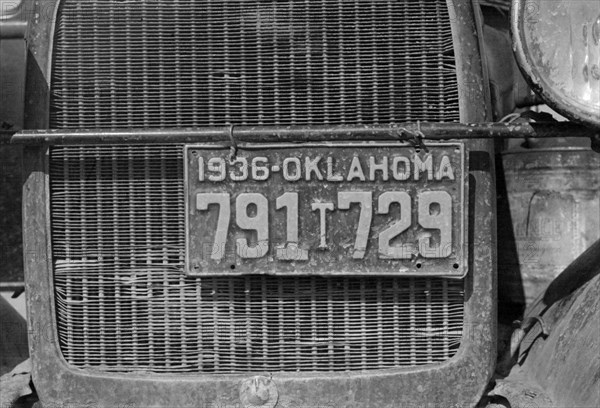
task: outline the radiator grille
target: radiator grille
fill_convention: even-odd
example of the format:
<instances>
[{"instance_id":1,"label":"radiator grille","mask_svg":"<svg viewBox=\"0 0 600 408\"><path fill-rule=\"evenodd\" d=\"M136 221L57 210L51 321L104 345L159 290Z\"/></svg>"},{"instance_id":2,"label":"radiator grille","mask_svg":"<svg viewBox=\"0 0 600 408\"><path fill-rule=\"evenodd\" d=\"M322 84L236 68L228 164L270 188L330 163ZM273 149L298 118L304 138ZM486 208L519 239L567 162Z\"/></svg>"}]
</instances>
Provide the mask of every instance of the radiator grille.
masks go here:
<instances>
[{"instance_id":1,"label":"radiator grille","mask_svg":"<svg viewBox=\"0 0 600 408\"><path fill-rule=\"evenodd\" d=\"M51 128L186 127L231 124L374 124L408 120L459 121L457 81L450 22L446 0L346 0L140 1L64 0L61 6L56 28L51 89Z\"/></svg>"},{"instance_id":2,"label":"radiator grille","mask_svg":"<svg viewBox=\"0 0 600 408\"><path fill-rule=\"evenodd\" d=\"M56 306L59 341L66 360L75 366L113 371L229 373L259 371L347 371L423 365L445 361L455 353L461 341L464 307L463 282L443 279L381 278L266 277L262 276L201 278L189 277L182 273L184 249L183 159L181 146L85 146L81 147L52 147L50 156L51 218Z\"/></svg>"},{"instance_id":3,"label":"radiator grille","mask_svg":"<svg viewBox=\"0 0 600 408\"><path fill-rule=\"evenodd\" d=\"M459 347L464 319L463 281L407 278L237 277L193 278L182 274L184 249L183 162L181 146L154 146L52 147L50 153L51 220L57 324L61 350L67 361L74 366L115 372L222 373L269 371L349 371L434 364L449 360ZM50 128L190 127L219 125L372 124L409 120L459 121L458 91L449 17L445 1L418 0L204 1L63 1L60 6L55 33L50 105Z\"/></svg>"}]
</instances>

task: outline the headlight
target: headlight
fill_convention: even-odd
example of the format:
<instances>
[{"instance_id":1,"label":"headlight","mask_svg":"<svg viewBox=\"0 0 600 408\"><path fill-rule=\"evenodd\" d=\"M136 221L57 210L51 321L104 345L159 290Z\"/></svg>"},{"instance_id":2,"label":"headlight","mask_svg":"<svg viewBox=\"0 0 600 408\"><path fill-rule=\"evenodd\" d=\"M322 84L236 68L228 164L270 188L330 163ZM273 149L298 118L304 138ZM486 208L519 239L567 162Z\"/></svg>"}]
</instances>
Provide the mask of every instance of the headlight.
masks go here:
<instances>
[{"instance_id":1,"label":"headlight","mask_svg":"<svg viewBox=\"0 0 600 408\"><path fill-rule=\"evenodd\" d=\"M513 0L512 17L512 27L514 48L518 62L530 84L550 106L570 119L594 126L600 126L600 8L597 0Z\"/></svg>"}]
</instances>

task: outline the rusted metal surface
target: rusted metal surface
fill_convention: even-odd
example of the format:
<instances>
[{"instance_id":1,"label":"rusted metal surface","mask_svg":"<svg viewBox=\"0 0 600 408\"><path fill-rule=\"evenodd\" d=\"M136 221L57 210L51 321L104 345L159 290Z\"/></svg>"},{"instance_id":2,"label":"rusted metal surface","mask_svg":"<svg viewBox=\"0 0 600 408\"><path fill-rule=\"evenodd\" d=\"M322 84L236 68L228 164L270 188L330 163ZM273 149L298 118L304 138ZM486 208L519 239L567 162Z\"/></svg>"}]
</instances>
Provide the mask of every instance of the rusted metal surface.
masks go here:
<instances>
[{"instance_id":1,"label":"rusted metal surface","mask_svg":"<svg viewBox=\"0 0 600 408\"><path fill-rule=\"evenodd\" d=\"M272 379L278 390L278 407L319 406L370 407L391 407L429 404L443 406L474 406L481 395L492 373L495 360L496 277L495 269L495 194L493 152L491 141L472 140L468 142L469 158L469 272L464 280L466 293L464 337L458 353L447 363L414 369L380 370L371 373L273 374ZM74 368L66 363L60 352L56 332L56 322L51 259L48 239L49 212L40 197L47 197L46 183L47 167L46 149L43 145L25 148L24 225L28 305L30 311L31 351L33 358L33 380L44 404L112 406L122 403L140 406L240 406L240 385L260 373L249 375L147 375L141 374L115 375ZM462 121L466 123L490 120L489 98L480 55L474 6L469 0L449 1L455 17L453 24L457 60ZM27 122L29 128L45 129L48 122L47 86L49 74L47 39L52 38L52 28L49 21L35 23L31 30L30 73L35 81L29 83ZM225 141L230 139L226 129L220 129L216 136ZM55 1L43 2L46 8ZM158 136L164 143L164 135Z\"/></svg>"},{"instance_id":2,"label":"rusted metal surface","mask_svg":"<svg viewBox=\"0 0 600 408\"><path fill-rule=\"evenodd\" d=\"M10 143L27 144L124 144L168 143L195 143L218 142L229 143L232 139L240 143L262 142L267 143L282 142L314 142L336 140L408 141L419 144L421 139L426 140L517 138L589 137L596 138L600 135L600 130L566 122L544 123L473 123L469 124L447 123L410 122L381 126L288 126L284 127L270 126L253 127L245 126L229 126L189 129L107 130L24 130L10 136Z\"/></svg>"},{"instance_id":3,"label":"rusted metal surface","mask_svg":"<svg viewBox=\"0 0 600 408\"><path fill-rule=\"evenodd\" d=\"M505 225L512 226L511 235L504 229L499 242L499 271L502 300L509 303L528 304L572 261L600 236L600 227L598 215L600 211L600 155L585 148L552 148L548 149L526 149L505 152L502 156L511 219L504 219Z\"/></svg>"},{"instance_id":4,"label":"rusted metal surface","mask_svg":"<svg viewBox=\"0 0 600 408\"><path fill-rule=\"evenodd\" d=\"M600 331L600 240L595 243L561 273L526 312L526 317L540 316L549 335L542 335L540 325L535 326L525 337L521 344L520 367L524 374L542 387L557 407L597 407L600 400L600 339L598 335Z\"/></svg>"}]
</instances>

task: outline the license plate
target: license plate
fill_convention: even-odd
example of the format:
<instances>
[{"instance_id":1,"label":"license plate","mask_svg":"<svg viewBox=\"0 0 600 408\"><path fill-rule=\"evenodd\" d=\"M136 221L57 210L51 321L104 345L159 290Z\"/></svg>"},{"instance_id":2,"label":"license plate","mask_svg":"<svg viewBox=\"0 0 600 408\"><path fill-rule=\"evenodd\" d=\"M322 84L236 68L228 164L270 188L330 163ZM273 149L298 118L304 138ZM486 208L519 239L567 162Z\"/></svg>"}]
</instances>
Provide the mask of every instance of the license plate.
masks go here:
<instances>
[{"instance_id":1,"label":"license plate","mask_svg":"<svg viewBox=\"0 0 600 408\"><path fill-rule=\"evenodd\" d=\"M231 158L228 147L211 145L185 145L186 274L197 276L258 274L289 275L357 275L464 276L466 272L466 162L465 145L460 142L430 143L427 152L402 143L353 142L349 143L322 143L246 145Z\"/></svg>"}]
</instances>

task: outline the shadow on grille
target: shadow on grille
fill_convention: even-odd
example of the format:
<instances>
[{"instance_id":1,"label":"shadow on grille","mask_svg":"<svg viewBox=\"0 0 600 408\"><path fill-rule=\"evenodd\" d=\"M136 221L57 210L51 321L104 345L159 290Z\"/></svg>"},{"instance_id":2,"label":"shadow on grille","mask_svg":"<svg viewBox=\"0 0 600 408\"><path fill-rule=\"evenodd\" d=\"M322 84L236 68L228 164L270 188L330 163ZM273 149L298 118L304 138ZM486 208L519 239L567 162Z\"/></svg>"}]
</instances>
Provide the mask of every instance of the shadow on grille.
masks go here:
<instances>
[{"instance_id":1,"label":"shadow on grille","mask_svg":"<svg viewBox=\"0 0 600 408\"><path fill-rule=\"evenodd\" d=\"M52 229L56 310L61 349L68 362L79 367L93 367L107 371L194 372L228 373L258 371L345 371L421 365L443 362L455 354L461 340L464 308L463 282L443 279L377 278L268 277L264 276L196 278L182 274L184 249L183 160L181 146L52 147L50 164Z\"/></svg>"}]
</instances>

